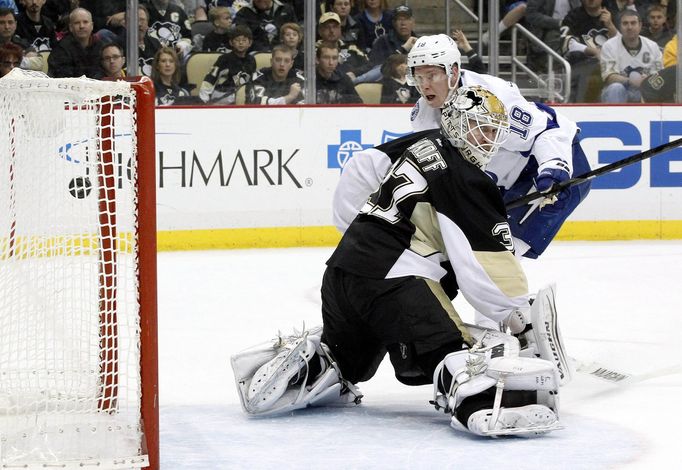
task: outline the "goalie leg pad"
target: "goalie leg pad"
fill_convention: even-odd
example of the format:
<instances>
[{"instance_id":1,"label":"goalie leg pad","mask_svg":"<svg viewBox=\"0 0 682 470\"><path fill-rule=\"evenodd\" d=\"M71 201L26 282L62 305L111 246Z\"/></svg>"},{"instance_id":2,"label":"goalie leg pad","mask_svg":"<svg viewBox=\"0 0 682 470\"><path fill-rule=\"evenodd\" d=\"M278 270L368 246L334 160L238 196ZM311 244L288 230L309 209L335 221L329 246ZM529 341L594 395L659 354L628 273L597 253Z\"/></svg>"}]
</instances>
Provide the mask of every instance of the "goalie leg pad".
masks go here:
<instances>
[{"instance_id":1,"label":"goalie leg pad","mask_svg":"<svg viewBox=\"0 0 682 470\"><path fill-rule=\"evenodd\" d=\"M336 364L332 361L327 348L320 340L321 328L288 337L279 336L274 343L268 343L254 347L233 356L231 360L242 408L249 414L262 416L285 412L310 406L320 406L335 403L359 402L362 396L357 388L343 379ZM321 371L315 378L309 376L311 370Z\"/></svg>"},{"instance_id":2,"label":"goalie leg pad","mask_svg":"<svg viewBox=\"0 0 682 470\"><path fill-rule=\"evenodd\" d=\"M434 374L434 406L452 414L451 425L455 429L485 436L517 435L522 436L534 436L561 428L558 419L558 398L559 376L553 363L542 359L518 357L518 347L514 340L501 342L497 335L485 335L482 339L493 339L489 344L477 343L471 351L461 351L449 354L438 366Z\"/></svg>"},{"instance_id":3,"label":"goalie leg pad","mask_svg":"<svg viewBox=\"0 0 682 470\"><path fill-rule=\"evenodd\" d=\"M517 310L510 315L507 324L511 333L517 336L522 346L521 355L528 357L539 357L554 363L558 370L562 385L567 384L571 379L574 372L573 367L567 356L558 323L555 297L556 285L550 285L540 290L531 305L530 309Z\"/></svg>"},{"instance_id":4,"label":"goalie leg pad","mask_svg":"<svg viewBox=\"0 0 682 470\"><path fill-rule=\"evenodd\" d=\"M556 286L552 284L540 290L531 306L530 317L532 328L524 333L529 344L534 346L539 357L553 363L557 368L562 386L570 382L573 374L572 364L568 360L558 323L555 297Z\"/></svg>"}]
</instances>

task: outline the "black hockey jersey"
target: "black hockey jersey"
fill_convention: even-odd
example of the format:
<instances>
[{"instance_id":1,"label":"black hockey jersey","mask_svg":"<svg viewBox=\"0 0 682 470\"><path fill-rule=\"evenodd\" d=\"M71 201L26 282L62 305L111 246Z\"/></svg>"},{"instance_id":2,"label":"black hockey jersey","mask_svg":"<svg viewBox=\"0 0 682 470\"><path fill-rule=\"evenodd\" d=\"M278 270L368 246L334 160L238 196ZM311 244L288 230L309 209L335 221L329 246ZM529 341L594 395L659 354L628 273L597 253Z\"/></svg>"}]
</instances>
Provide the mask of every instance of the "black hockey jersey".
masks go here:
<instances>
[{"instance_id":1,"label":"black hockey jersey","mask_svg":"<svg viewBox=\"0 0 682 470\"><path fill-rule=\"evenodd\" d=\"M303 92L305 87L303 73L292 68L284 81L275 81L272 74L272 68L263 68L254 75L254 79L246 86L246 103L267 105L278 104L285 104L283 97L289 94L292 84L297 83L301 86L301 92L291 104L299 104L303 102L304 98Z\"/></svg>"},{"instance_id":2,"label":"black hockey jersey","mask_svg":"<svg viewBox=\"0 0 682 470\"><path fill-rule=\"evenodd\" d=\"M239 57L234 51L220 56L202 82L199 95L202 101L225 104L233 104L235 101L235 94L237 89L241 86L251 81L253 75L256 71L256 63L254 57L250 55L243 57Z\"/></svg>"},{"instance_id":3,"label":"black hockey jersey","mask_svg":"<svg viewBox=\"0 0 682 470\"><path fill-rule=\"evenodd\" d=\"M370 198L346 232L327 264L357 275L375 279L417 276L439 281L448 273L441 265L448 260L451 264L460 290L472 306L496 321L504 321L515 308L527 306L527 281L520 264L513 254L513 244L502 198L493 180L484 172L462 158L458 151L436 129L417 133L383 144L374 150L389 155L401 154L378 189Z\"/></svg>"},{"instance_id":4,"label":"black hockey jersey","mask_svg":"<svg viewBox=\"0 0 682 470\"><path fill-rule=\"evenodd\" d=\"M17 25L16 34L29 43L35 50L39 52L52 50L57 45L56 28L53 22L47 16L41 16L40 21L36 23L29 18L26 14L21 14L17 16Z\"/></svg>"},{"instance_id":5,"label":"black hockey jersey","mask_svg":"<svg viewBox=\"0 0 682 470\"><path fill-rule=\"evenodd\" d=\"M163 45L172 47L183 38L191 41L190 23L188 17L183 8L170 2L164 10L158 10L151 1L148 5L149 15L149 29L147 34L159 40Z\"/></svg>"},{"instance_id":6,"label":"black hockey jersey","mask_svg":"<svg viewBox=\"0 0 682 470\"><path fill-rule=\"evenodd\" d=\"M397 104L416 103L420 96L419 92L417 91L415 87L410 86L406 83L401 83L395 79L391 78L383 78L381 81L382 85L381 100L381 104Z\"/></svg>"}]
</instances>

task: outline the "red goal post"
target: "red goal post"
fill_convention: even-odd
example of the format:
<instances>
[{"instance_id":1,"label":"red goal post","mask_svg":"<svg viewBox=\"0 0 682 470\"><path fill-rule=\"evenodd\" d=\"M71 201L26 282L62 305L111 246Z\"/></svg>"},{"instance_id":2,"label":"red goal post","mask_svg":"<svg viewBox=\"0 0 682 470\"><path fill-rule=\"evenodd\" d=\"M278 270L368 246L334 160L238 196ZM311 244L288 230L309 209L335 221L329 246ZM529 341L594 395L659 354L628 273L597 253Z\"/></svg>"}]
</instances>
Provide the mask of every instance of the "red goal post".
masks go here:
<instances>
[{"instance_id":1,"label":"red goal post","mask_svg":"<svg viewBox=\"0 0 682 470\"><path fill-rule=\"evenodd\" d=\"M151 80L105 82L81 78L52 79L39 73L15 69L0 80L0 467L5 468L135 468L159 469L157 338L154 91Z\"/></svg>"}]
</instances>

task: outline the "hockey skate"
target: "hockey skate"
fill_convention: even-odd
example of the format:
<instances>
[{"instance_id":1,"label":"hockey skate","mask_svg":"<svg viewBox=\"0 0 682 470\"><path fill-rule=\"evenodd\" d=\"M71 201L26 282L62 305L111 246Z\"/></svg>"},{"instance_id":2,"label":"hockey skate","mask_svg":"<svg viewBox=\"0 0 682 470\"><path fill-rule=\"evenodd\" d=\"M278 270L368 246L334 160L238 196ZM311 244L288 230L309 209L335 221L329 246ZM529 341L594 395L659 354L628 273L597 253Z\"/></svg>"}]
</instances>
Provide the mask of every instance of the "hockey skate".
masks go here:
<instances>
[{"instance_id":1,"label":"hockey skate","mask_svg":"<svg viewBox=\"0 0 682 470\"><path fill-rule=\"evenodd\" d=\"M511 435L525 437L541 435L562 428L555 413L545 405L533 404L521 407L505 408L500 409L499 414L496 418L492 409L480 410L472 414L468 420L467 427L470 432L478 435L496 437L494 436ZM457 421L454 416L452 420Z\"/></svg>"},{"instance_id":2,"label":"hockey skate","mask_svg":"<svg viewBox=\"0 0 682 470\"><path fill-rule=\"evenodd\" d=\"M543 288L539 291L531 305L529 317L530 322L522 333L517 335L522 347L521 356L531 357L535 356L552 362L557 368L560 379L560 385L565 385L571 380L573 372L572 366L565 351L561 334L558 324L555 297L556 286L553 284Z\"/></svg>"}]
</instances>

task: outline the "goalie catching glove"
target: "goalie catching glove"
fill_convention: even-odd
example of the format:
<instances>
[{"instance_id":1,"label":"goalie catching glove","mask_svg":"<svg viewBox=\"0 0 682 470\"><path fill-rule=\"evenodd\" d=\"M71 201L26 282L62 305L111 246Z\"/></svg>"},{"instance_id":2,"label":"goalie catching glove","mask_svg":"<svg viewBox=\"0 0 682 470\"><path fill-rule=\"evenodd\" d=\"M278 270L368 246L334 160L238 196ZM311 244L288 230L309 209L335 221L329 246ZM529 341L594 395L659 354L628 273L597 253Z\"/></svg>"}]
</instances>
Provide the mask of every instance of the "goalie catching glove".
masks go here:
<instances>
[{"instance_id":1,"label":"goalie catching glove","mask_svg":"<svg viewBox=\"0 0 682 470\"><path fill-rule=\"evenodd\" d=\"M259 345L236 354L231 359L239 396L244 411L252 415L270 415L307 407L335 404L359 403L362 397L357 387L343 379L325 344L321 342L321 326L310 331L305 331L286 337L280 335L274 341Z\"/></svg>"}]
</instances>

